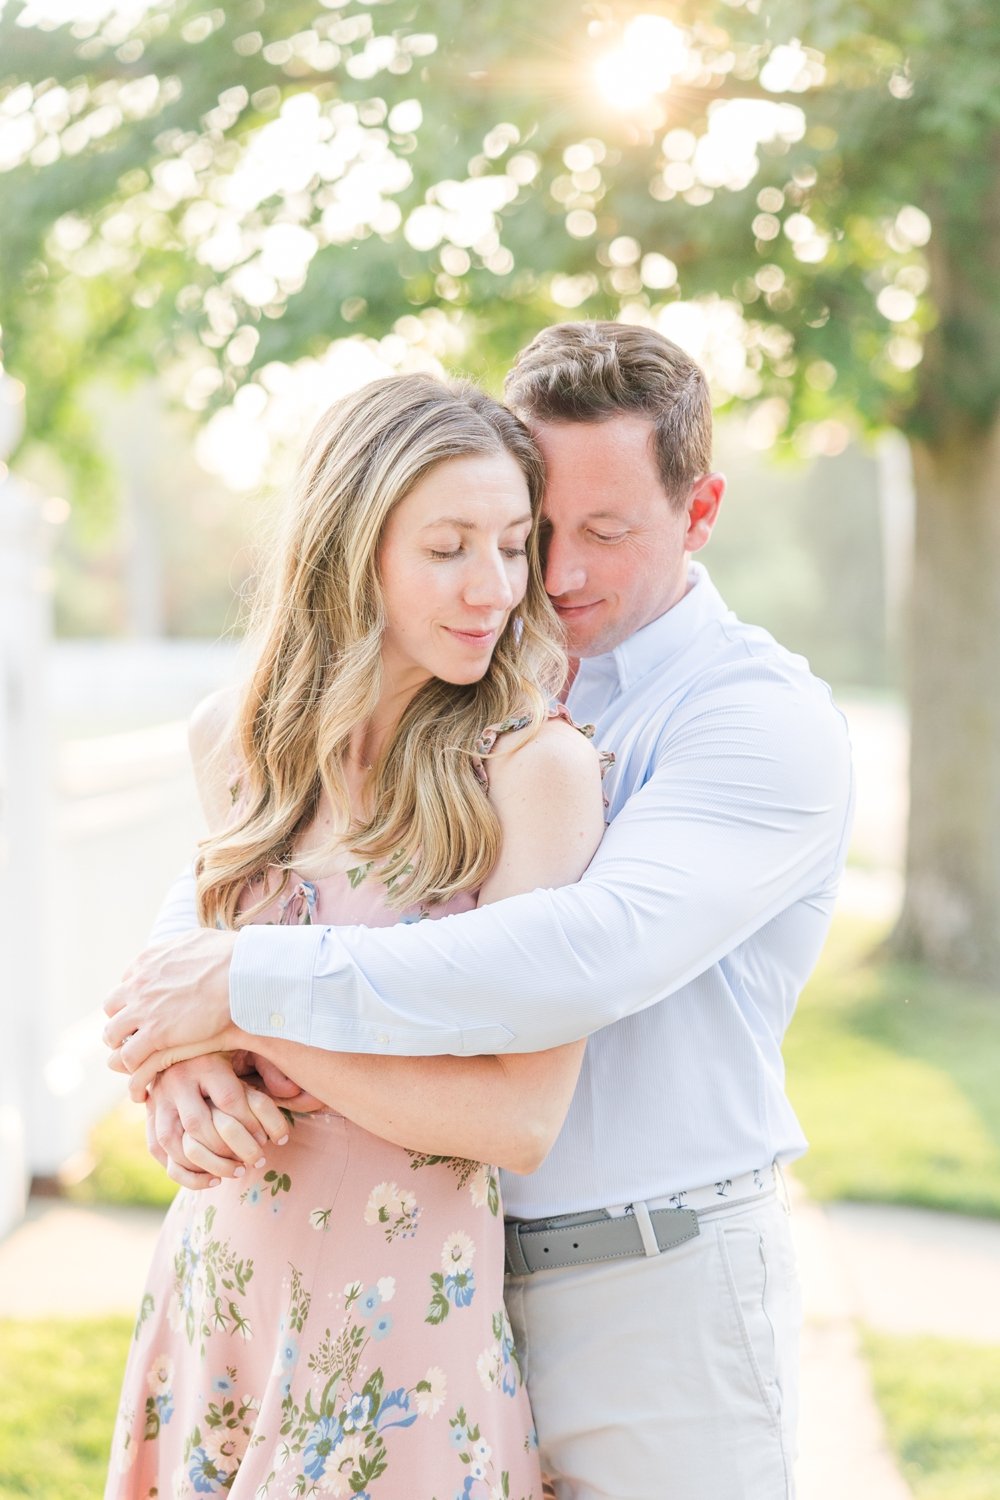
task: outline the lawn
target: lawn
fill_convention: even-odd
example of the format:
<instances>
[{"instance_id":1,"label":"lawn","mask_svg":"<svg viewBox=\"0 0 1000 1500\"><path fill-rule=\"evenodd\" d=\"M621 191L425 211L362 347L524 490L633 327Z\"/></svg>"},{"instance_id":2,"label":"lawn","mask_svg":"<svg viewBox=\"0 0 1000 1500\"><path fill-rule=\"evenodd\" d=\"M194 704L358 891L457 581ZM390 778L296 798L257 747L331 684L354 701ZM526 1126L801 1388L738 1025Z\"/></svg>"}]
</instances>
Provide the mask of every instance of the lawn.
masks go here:
<instances>
[{"instance_id":1,"label":"lawn","mask_svg":"<svg viewBox=\"0 0 1000 1500\"><path fill-rule=\"evenodd\" d=\"M32 1500L98 1500L103 1493L111 1434L132 1326L130 1318L108 1317L99 1319L0 1321L0 1500L28 1497Z\"/></svg>"},{"instance_id":2,"label":"lawn","mask_svg":"<svg viewBox=\"0 0 1000 1500\"><path fill-rule=\"evenodd\" d=\"M159 1208L169 1206L178 1188L148 1153L145 1137L145 1113L141 1107L126 1101L101 1120L92 1130L89 1145L94 1164L92 1171L69 1189L69 1194L75 1201L92 1203L97 1202Z\"/></svg>"},{"instance_id":3,"label":"lawn","mask_svg":"<svg viewBox=\"0 0 1000 1500\"><path fill-rule=\"evenodd\" d=\"M1000 1349L941 1339L898 1337L867 1333L864 1345L891 1443L916 1500L996 1500L1000 1490Z\"/></svg>"},{"instance_id":4,"label":"lawn","mask_svg":"<svg viewBox=\"0 0 1000 1500\"><path fill-rule=\"evenodd\" d=\"M814 1197L908 1204L1000 1218L1000 1089L996 1086L1000 1059L1000 992L962 986L883 959L878 953L879 931L843 918L835 926L824 957L802 999L785 1044L788 1091L810 1141L810 1152L795 1165L795 1173Z\"/></svg>"}]
</instances>

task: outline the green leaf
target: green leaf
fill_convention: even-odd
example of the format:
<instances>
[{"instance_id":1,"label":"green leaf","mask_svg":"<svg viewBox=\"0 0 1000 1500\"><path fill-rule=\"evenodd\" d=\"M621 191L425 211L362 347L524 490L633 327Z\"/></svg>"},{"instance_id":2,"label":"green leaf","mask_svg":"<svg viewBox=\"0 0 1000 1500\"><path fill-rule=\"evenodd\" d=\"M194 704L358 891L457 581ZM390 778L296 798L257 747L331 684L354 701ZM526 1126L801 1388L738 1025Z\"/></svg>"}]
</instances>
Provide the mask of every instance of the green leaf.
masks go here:
<instances>
[{"instance_id":1,"label":"green leaf","mask_svg":"<svg viewBox=\"0 0 1000 1500\"><path fill-rule=\"evenodd\" d=\"M379 1406L384 1386L383 1371L379 1368L374 1371L362 1388L362 1394L370 1397L373 1413Z\"/></svg>"},{"instance_id":2,"label":"green leaf","mask_svg":"<svg viewBox=\"0 0 1000 1500\"><path fill-rule=\"evenodd\" d=\"M449 1315L450 1305L447 1298L443 1292L435 1292L428 1307L425 1318L426 1322L436 1325L441 1323Z\"/></svg>"},{"instance_id":3,"label":"green leaf","mask_svg":"<svg viewBox=\"0 0 1000 1500\"><path fill-rule=\"evenodd\" d=\"M144 1440L148 1441L157 1439L160 1430L161 1422L154 1397L147 1396L145 1407Z\"/></svg>"}]
</instances>

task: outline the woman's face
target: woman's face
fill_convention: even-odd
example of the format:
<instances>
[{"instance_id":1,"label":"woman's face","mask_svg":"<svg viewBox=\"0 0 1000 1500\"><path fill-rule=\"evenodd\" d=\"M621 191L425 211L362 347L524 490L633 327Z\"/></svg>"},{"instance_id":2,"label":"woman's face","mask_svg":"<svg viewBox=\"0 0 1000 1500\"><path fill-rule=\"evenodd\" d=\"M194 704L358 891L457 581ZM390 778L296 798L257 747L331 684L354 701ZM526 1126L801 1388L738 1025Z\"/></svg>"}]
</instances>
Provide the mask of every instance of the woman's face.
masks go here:
<instances>
[{"instance_id":1,"label":"woman's face","mask_svg":"<svg viewBox=\"0 0 1000 1500\"><path fill-rule=\"evenodd\" d=\"M432 677L458 684L477 682L486 672L494 648L512 612L524 597L528 579L526 544L532 523L527 482L517 462L507 454L469 455L443 461L428 472L390 514L381 539L378 558L387 620L381 653L388 691L412 695Z\"/></svg>"}]
</instances>

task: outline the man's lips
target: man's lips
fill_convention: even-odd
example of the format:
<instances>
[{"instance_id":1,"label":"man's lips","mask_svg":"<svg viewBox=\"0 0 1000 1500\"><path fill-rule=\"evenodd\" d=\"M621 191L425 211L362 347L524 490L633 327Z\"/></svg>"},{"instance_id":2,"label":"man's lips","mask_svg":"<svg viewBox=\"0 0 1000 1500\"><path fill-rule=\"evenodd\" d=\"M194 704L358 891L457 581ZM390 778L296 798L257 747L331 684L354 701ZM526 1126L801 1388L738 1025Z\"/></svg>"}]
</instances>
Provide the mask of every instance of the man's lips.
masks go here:
<instances>
[{"instance_id":1,"label":"man's lips","mask_svg":"<svg viewBox=\"0 0 1000 1500\"><path fill-rule=\"evenodd\" d=\"M585 603L564 603L557 601L552 601L554 608L559 615L571 617L596 607L602 601L598 600Z\"/></svg>"}]
</instances>

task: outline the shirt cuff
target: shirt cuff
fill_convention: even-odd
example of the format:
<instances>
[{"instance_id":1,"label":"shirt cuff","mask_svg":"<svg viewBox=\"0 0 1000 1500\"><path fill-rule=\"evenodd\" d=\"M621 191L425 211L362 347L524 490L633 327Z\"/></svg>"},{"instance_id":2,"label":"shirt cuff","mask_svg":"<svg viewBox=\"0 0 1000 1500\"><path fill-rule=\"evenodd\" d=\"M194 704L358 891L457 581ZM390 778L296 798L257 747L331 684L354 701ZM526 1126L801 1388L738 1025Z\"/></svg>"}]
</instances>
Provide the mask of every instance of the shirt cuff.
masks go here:
<instances>
[{"instance_id":1,"label":"shirt cuff","mask_svg":"<svg viewBox=\"0 0 1000 1500\"><path fill-rule=\"evenodd\" d=\"M229 980L230 1010L233 1021L251 1035L279 1037L309 1045L311 1035L313 978L317 955L325 933L323 927L303 926L278 929L266 924L250 924L241 930L234 947Z\"/></svg>"}]
</instances>

